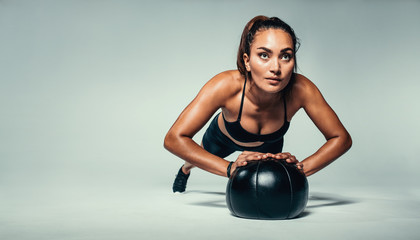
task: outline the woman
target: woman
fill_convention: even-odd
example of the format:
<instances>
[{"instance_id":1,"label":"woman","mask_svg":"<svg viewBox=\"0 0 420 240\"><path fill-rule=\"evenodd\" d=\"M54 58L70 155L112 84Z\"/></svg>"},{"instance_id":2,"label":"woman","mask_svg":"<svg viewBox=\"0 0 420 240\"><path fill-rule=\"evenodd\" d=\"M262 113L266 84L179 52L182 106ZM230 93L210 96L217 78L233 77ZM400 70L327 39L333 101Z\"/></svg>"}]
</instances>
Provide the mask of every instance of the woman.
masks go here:
<instances>
[{"instance_id":1,"label":"woman","mask_svg":"<svg viewBox=\"0 0 420 240\"><path fill-rule=\"evenodd\" d=\"M246 165L250 161L269 158L284 159L289 163L293 163L308 176L322 169L343 154L351 147L352 141L350 136L335 113L327 103L315 85L305 77L296 73L296 53L298 45L298 41L292 28L280 19L273 17L257 16L247 23L242 34L237 59L238 70L232 70L220 73L207 82L195 98L184 110L166 135L164 143L165 148L174 154L185 160L185 164L180 168L173 186L173 192L184 192L191 169L195 166L215 174L229 177L236 168ZM283 137L289 126L290 121L297 111L302 107L326 139L326 143L319 148L315 153L300 162L290 153L282 153ZM201 147L191 139L209 120L215 112L221 108L221 113L217 114L204 134ZM223 159L235 151L242 151L235 162L230 162Z\"/></svg>"}]
</instances>

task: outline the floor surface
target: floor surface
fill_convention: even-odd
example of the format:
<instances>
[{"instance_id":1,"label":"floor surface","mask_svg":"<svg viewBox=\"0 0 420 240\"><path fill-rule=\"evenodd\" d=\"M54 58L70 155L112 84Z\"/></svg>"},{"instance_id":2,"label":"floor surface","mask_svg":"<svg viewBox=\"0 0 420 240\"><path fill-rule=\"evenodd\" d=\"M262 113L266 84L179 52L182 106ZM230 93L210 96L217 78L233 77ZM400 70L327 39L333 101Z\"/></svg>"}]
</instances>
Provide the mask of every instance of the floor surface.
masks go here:
<instances>
[{"instance_id":1,"label":"floor surface","mask_svg":"<svg viewBox=\"0 0 420 240\"><path fill-rule=\"evenodd\" d=\"M419 225L420 221L420 190L410 189L370 187L344 187L336 188L329 186L311 186L310 195L307 207L300 218L289 220L255 220L243 219L232 216L226 206L225 197L225 188L222 184L206 185L192 182L184 194L172 194L169 186L156 186L152 189L116 186L68 185L64 187L42 186L3 188L6 197L1 197L0 212L0 239L14 240L47 239L73 240L80 239L210 239L362 239L419 239L420 235Z\"/></svg>"}]
</instances>

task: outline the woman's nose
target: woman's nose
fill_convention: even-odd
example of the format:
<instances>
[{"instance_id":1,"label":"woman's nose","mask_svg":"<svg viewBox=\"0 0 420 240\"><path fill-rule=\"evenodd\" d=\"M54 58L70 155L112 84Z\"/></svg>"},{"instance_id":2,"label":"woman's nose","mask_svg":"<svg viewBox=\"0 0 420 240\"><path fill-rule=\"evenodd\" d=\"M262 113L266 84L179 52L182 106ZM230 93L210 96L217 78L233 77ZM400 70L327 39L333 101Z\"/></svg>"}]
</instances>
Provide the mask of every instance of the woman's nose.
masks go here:
<instances>
[{"instance_id":1,"label":"woman's nose","mask_svg":"<svg viewBox=\"0 0 420 240\"><path fill-rule=\"evenodd\" d=\"M278 59L274 58L275 59L272 59L270 66L270 71L277 75L280 74L281 67L280 65L280 61Z\"/></svg>"}]
</instances>

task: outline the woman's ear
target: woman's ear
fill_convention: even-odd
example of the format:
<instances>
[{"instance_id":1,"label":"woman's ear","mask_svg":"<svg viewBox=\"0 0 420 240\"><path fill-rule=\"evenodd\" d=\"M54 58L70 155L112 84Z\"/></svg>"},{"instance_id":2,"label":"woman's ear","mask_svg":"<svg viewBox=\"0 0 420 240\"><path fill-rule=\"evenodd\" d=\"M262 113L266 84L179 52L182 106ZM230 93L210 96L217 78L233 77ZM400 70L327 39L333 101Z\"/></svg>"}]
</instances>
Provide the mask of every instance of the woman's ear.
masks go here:
<instances>
[{"instance_id":1,"label":"woman's ear","mask_svg":"<svg viewBox=\"0 0 420 240\"><path fill-rule=\"evenodd\" d=\"M249 61L249 57L247 53L244 53L243 56L243 58L246 70L249 72L252 70L250 70Z\"/></svg>"}]
</instances>

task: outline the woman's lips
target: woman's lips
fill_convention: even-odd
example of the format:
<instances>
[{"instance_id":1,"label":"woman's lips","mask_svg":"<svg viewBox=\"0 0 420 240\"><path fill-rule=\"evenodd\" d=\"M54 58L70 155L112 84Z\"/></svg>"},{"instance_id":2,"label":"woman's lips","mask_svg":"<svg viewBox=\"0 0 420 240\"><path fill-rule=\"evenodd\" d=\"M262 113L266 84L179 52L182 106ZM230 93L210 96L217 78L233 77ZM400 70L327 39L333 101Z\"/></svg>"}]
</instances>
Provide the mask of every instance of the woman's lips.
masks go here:
<instances>
[{"instance_id":1,"label":"woman's lips","mask_svg":"<svg viewBox=\"0 0 420 240\"><path fill-rule=\"evenodd\" d=\"M281 80L280 78L279 78L265 78L267 79L269 83L273 84L277 84L282 81Z\"/></svg>"}]
</instances>

